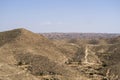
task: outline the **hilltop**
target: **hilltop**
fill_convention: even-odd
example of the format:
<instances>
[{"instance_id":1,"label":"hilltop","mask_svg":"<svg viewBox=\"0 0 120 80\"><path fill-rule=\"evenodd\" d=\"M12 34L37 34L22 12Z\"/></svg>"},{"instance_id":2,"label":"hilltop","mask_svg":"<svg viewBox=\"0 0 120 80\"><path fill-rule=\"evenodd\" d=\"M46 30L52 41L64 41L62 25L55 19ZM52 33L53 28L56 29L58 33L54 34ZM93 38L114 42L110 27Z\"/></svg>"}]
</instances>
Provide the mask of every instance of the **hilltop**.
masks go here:
<instances>
[{"instance_id":1,"label":"hilltop","mask_svg":"<svg viewBox=\"0 0 120 80\"><path fill-rule=\"evenodd\" d=\"M77 71L75 70L70 70L72 69L63 64L67 59L67 57L57 48L55 44L43 36L32 32L25 29L14 29L14 30L2 32L0 32L0 69L1 69L0 72L0 79L5 80L8 78L14 80L19 80L17 79L24 80L35 80L51 78L52 79L60 79L58 78L65 80L70 80L74 79L76 74L79 74L75 72ZM32 75L32 78L29 76ZM23 77L18 77L21 76ZM68 76L70 77L65 77Z\"/></svg>"}]
</instances>

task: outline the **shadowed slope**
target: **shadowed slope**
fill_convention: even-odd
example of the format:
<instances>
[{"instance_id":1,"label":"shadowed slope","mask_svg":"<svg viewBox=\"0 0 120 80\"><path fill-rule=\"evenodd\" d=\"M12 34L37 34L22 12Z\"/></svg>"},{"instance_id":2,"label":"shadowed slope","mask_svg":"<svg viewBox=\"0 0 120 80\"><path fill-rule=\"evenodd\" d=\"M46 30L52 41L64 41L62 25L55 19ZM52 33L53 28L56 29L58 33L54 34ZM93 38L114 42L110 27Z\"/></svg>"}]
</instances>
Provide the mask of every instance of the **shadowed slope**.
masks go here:
<instances>
[{"instance_id":1,"label":"shadowed slope","mask_svg":"<svg viewBox=\"0 0 120 80\"><path fill-rule=\"evenodd\" d=\"M3 32L0 33L0 43L2 48L8 48L6 49L13 51L11 52L17 53L20 49L20 53L21 51L24 52L28 52L32 53L33 52L35 54L46 56L49 58L53 59L54 61L61 60L61 61L65 60L62 58L65 58L64 55L60 54L61 53L52 42L47 39L41 35L33 33L27 30L23 29L16 29L14 30ZM53 58L50 57L55 57ZM54 60L55 58L56 60Z\"/></svg>"}]
</instances>

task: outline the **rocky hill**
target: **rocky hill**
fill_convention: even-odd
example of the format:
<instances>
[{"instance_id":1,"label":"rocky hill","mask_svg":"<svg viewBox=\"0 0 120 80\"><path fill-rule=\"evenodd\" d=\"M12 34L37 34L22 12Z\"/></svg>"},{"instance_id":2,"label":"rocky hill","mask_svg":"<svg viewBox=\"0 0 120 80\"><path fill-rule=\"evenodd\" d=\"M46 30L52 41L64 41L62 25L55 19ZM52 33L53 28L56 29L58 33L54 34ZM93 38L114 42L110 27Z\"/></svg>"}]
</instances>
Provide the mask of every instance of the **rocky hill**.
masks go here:
<instances>
[{"instance_id":1,"label":"rocky hill","mask_svg":"<svg viewBox=\"0 0 120 80\"><path fill-rule=\"evenodd\" d=\"M120 37L103 38L99 38L85 39L84 38L80 39L76 38L72 39L71 38L61 39L56 39L52 40L45 37L39 34L34 33L25 29L16 29L12 30L3 32L0 32L0 80L119 80L120 78Z\"/></svg>"},{"instance_id":2,"label":"rocky hill","mask_svg":"<svg viewBox=\"0 0 120 80\"><path fill-rule=\"evenodd\" d=\"M66 67L66 65L64 65L64 63L67 59L67 57L57 48L55 44L54 44L49 40L41 35L37 34L34 33L25 29L16 29L14 30L2 32L0 34L0 79L3 80L45 80L49 79L56 80L62 79L63 80L71 80L75 79L77 75L75 74L80 74L75 70L71 70L71 68L70 67Z\"/></svg>"}]
</instances>

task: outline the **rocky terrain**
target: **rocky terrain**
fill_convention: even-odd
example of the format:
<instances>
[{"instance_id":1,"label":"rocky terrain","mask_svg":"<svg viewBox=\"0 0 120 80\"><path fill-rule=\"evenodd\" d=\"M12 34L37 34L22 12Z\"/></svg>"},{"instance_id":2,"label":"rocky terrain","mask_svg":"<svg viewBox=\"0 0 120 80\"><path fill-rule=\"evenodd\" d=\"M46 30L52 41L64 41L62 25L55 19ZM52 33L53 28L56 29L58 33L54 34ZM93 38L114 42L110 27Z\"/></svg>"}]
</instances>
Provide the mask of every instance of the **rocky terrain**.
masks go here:
<instances>
[{"instance_id":1,"label":"rocky terrain","mask_svg":"<svg viewBox=\"0 0 120 80\"><path fill-rule=\"evenodd\" d=\"M113 37L106 37L94 38L95 36L91 38L84 38L74 37L74 39L69 37L69 38L65 37L65 38L58 38L54 37L53 36L51 40L49 36L42 36L41 34L37 34L32 32L25 29L15 29L10 31L0 32L0 80L120 80L120 39L119 35L114 35L116 36L110 35Z\"/></svg>"}]
</instances>

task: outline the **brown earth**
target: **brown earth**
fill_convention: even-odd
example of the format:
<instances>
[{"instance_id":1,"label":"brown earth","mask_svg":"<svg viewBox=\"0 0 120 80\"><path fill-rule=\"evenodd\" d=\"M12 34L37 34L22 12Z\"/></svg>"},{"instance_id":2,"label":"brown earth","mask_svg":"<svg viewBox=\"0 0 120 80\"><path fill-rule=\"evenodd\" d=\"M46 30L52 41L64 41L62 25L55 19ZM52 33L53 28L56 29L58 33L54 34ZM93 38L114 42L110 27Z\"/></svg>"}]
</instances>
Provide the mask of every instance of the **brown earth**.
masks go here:
<instances>
[{"instance_id":1,"label":"brown earth","mask_svg":"<svg viewBox=\"0 0 120 80\"><path fill-rule=\"evenodd\" d=\"M56 39L50 40L47 38L41 35L32 32L25 29L15 29L10 31L0 32L0 80L119 80L120 78L120 37L111 38L105 39L107 38L93 39L77 39L79 38L73 39Z\"/></svg>"}]
</instances>

